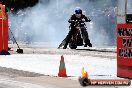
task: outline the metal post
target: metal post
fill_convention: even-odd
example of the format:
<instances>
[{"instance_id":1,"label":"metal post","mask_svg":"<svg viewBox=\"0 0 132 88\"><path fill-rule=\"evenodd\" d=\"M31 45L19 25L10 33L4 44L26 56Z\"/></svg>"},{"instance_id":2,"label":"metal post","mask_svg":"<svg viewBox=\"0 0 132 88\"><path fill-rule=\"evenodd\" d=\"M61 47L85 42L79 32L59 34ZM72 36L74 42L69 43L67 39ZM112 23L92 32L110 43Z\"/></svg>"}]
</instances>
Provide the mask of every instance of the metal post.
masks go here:
<instances>
[{"instance_id":1,"label":"metal post","mask_svg":"<svg viewBox=\"0 0 132 88\"><path fill-rule=\"evenodd\" d=\"M127 0L118 0L117 5L117 24L121 23L125 23L126 16L127 10Z\"/></svg>"}]
</instances>

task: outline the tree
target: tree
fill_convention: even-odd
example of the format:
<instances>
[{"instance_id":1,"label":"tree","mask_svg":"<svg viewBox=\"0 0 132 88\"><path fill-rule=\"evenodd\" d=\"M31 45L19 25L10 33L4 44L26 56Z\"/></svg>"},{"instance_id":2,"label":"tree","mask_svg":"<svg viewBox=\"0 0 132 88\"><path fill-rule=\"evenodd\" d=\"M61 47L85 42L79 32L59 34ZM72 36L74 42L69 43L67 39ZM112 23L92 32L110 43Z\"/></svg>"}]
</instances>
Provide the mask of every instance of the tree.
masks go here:
<instances>
[{"instance_id":1,"label":"tree","mask_svg":"<svg viewBox=\"0 0 132 88\"><path fill-rule=\"evenodd\" d=\"M10 11L12 7L13 9L14 7L14 11L18 11L19 9L23 9L29 7L31 7L37 4L39 0L2 0L2 3L5 4L5 5Z\"/></svg>"}]
</instances>

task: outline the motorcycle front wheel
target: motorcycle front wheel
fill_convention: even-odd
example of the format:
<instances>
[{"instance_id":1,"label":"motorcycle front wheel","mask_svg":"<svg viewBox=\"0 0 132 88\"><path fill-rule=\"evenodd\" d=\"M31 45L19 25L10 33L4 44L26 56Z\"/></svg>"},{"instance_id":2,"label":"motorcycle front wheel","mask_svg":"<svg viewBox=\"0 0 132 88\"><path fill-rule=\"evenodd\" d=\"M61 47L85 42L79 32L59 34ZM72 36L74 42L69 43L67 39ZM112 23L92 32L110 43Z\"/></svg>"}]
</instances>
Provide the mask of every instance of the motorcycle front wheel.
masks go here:
<instances>
[{"instance_id":1,"label":"motorcycle front wheel","mask_svg":"<svg viewBox=\"0 0 132 88\"><path fill-rule=\"evenodd\" d=\"M70 43L69 44L70 49L76 49L77 47L77 45Z\"/></svg>"}]
</instances>

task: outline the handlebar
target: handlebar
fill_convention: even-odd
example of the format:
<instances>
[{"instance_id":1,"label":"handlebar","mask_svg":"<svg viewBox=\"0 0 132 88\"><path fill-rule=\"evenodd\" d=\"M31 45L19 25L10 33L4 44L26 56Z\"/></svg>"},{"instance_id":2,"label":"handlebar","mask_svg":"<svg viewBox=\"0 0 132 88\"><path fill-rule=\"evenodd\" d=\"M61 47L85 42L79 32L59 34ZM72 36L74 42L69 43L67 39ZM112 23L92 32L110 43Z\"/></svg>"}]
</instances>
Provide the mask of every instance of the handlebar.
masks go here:
<instances>
[{"instance_id":1,"label":"handlebar","mask_svg":"<svg viewBox=\"0 0 132 88\"><path fill-rule=\"evenodd\" d=\"M88 19L90 20L85 21L87 20L69 20L69 23L82 22L80 23L89 22L92 20Z\"/></svg>"}]
</instances>

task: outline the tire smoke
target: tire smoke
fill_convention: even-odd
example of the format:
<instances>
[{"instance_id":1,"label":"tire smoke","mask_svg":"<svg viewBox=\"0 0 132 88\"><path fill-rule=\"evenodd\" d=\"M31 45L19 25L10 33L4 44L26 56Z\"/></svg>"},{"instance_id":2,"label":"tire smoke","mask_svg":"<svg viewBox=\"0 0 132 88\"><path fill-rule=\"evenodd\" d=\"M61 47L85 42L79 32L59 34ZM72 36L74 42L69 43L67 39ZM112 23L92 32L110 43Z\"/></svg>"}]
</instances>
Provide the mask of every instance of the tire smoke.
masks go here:
<instances>
[{"instance_id":1,"label":"tire smoke","mask_svg":"<svg viewBox=\"0 0 132 88\"><path fill-rule=\"evenodd\" d=\"M115 0L69 0L40 0L38 4L37 5L33 7L29 7L25 9L21 10L19 10L16 14L10 13L9 14L9 22L10 28L14 33L17 40L24 43L31 44L38 43L44 45L42 44L47 44L49 48L50 47L57 47L66 36L69 30L69 25L68 20L70 17L74 12L75 8L79 7L82 8L84 14L88 15L91 19L92 20L90 23L86 23L87 25L87 30L89 34L89 37L94 47L95 46L107 46L111 45L113 46L115 45L116 35L116 28L115 30L116 22L115 9L116 5Z\"/></svg>"}]
</instances>

